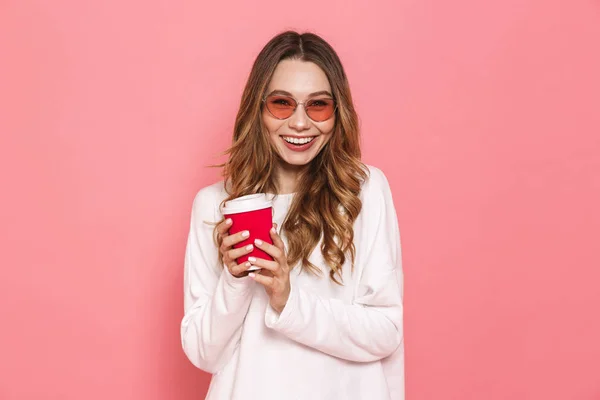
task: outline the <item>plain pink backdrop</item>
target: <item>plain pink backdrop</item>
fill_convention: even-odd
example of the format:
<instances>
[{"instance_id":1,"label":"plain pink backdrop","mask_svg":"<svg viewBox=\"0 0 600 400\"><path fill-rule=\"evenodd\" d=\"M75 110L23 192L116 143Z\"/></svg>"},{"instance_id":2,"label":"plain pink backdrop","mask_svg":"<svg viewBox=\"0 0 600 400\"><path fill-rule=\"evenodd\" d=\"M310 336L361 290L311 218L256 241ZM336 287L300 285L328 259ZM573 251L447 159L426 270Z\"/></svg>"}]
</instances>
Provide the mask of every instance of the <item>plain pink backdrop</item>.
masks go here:
<instances>
[{"instance_id":1,"label":"plain pink backdrop","mask_svg":"<svg viewBox=\"0 0 600 400\"><path fill-rule=\"evenodd\" d=\"M316 31L332 43L345 64L362 123L364 161L382 168L391 183L402 231L405 279L406 400L596 400L600 398L600 7L598 0L455 0L248 2L210 2L177 0L31 1L4 0L0 4L0 154L1 185L0 226L0 400L202 399L210 378L187 362L180 345L183 258L193 197L199 188L219 179L219 171L203 166L222 161L218 153L228 147L237 106L254 57L270 37L286 28Z\"/></svg>"}]
</instances>

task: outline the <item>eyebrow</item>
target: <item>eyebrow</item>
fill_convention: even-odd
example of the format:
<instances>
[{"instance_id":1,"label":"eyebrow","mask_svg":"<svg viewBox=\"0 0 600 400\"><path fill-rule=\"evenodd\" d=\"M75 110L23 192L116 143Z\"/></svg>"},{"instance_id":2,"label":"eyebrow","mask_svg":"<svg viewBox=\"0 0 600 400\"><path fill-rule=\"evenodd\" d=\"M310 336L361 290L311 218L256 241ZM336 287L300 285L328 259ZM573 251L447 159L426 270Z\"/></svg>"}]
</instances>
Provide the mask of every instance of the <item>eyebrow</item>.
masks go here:
<instances>
[{"instance_id":1,"label":"eyebrow","mask_svg":"<svg viewBox=\"0 0 600 400\"><path fill-rule=\"evenodd\" d=\"M295 97L291 93L283 90L274 90L268 95L285 95L291 97ZM324 91L320 91L309 94L307 97L313 97L321 95L327 95L331 97L333 97L331 93L326 90L322 90Z\"/></svg>"}]
</instances>

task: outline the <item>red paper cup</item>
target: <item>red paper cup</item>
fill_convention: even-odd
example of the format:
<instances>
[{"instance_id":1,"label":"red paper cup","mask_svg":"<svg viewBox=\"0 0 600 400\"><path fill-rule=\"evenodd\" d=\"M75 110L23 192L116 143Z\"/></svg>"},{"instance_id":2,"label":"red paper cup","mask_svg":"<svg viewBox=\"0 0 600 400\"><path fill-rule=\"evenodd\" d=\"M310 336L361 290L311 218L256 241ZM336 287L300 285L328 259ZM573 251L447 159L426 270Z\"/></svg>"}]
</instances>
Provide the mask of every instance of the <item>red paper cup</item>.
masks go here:
<instances>
[{"instance_id":1,"label":"red paper cup","mask_svg":"<svg viewBox=\"0 0 600 400\"><path fill-rule=\"evenodd\" d=\"M240 197L226 202L222 210L223 214L225 218L231 218L233 222L229 232L230 235L246 230L251 234L248 238L234 246L234 248L244 247L249 244L253 244L254 248L252 252L240 257L235 261L239 264L246 262L250 256L273 261L272 257L254 245L254 240L259 239L266 243L273 244L270 234L270 230L272 227L272 201L268 199L266 194L260 193ZM253 266L247 271L259 270L259 267Z\"/></svg>"}]
</instances>

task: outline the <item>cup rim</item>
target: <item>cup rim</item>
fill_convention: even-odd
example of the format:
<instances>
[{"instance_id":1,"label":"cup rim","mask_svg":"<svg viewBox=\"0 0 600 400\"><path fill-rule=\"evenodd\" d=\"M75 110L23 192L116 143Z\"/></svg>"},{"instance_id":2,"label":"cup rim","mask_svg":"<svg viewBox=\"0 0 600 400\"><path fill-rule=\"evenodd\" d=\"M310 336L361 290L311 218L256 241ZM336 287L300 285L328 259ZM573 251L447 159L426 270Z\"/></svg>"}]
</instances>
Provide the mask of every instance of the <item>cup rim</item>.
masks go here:
<instances>
[{"instance_id":1,"label":"cup rim","mask_svg":"<svg viewBox=\"0 0 600 400\"><path fill-rule=\"evenodd\" d=\"M264 209L272 207L272 200L268 199L266 193L259 193L255 194L252 194L239 197L226 202L222 208L222 212L224 215L241 213L246 212Z\"/></svg>"}]
</instances>

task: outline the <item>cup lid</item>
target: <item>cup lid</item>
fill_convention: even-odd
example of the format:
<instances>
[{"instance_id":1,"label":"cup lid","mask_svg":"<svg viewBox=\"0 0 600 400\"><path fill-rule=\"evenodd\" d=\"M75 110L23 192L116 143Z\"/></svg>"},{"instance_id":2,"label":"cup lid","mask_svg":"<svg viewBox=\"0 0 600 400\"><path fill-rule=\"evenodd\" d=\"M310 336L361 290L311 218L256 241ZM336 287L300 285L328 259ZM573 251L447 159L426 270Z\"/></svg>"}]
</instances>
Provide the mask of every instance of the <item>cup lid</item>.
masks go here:
<instances>
[{"instance_id":1,"label":"cup lid","mask_svg":"<svg viewBox=\"0 0 600 400\"><path fill-rule=\"evenodd\" d=\"M222 212L224 215L229 214L233 214L257 210L263 209L267 208L272 207L272 202L265 193L259 193L239 197L235 199L225 202L225 204L222 208Z\"/></svg>"}]
</instances>

